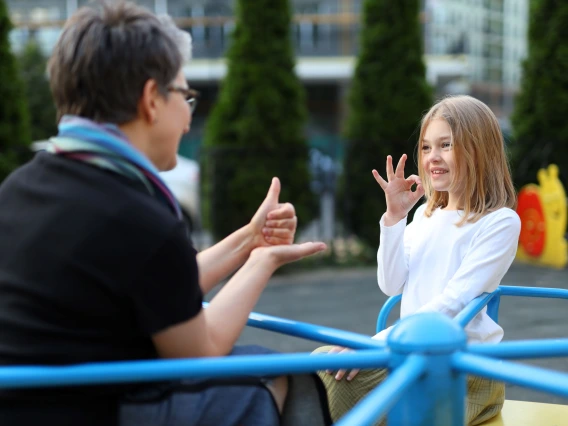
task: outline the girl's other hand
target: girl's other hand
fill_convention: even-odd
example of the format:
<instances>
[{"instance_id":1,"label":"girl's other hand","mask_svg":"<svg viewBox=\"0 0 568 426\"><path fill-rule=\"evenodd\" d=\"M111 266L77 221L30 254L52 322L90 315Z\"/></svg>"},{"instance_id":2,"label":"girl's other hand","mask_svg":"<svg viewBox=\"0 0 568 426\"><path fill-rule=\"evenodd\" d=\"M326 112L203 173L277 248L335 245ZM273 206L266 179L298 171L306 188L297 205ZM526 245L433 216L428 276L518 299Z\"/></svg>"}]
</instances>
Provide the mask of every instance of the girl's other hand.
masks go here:
<instances>
[{"instance_id":1,"label":"girl's other hand","mask_svg":"<svg viewBox=\"0 0 568 426\"><path fill-rule=\"evenodd\" d=\"M412 208L424 194L424 190L420 178L416 175L411 175L405 179L404 174L404 169L407 156L403 153L395 170L393 170L392 157L387 155L386 168L387 182L382 178L376 170L371 171L374 177L385 193L387 208L383 223L387 226L392 226L404 218ZM415 183L416 185L415 191L410 190Z\"/></svg>"},{"instance_id":2,"label":"girl's other hand","mask_svg":"<svg viewBox=\"0 0 568 426\"><path fill-rule=\"evenodd\" d=\"M335 346L329 350L328 354L339 354L344 353L355 352L351 349L339 346ZM335 373L335 379L339 381L343 379L347 371L347 370L343 369L339 369L336 373L330 370L326 370L326 373L331 375ZM361 370L357 369L351 369L347 377L347 381L351 381L358 373Z\"/></svg>"}]
</instances>

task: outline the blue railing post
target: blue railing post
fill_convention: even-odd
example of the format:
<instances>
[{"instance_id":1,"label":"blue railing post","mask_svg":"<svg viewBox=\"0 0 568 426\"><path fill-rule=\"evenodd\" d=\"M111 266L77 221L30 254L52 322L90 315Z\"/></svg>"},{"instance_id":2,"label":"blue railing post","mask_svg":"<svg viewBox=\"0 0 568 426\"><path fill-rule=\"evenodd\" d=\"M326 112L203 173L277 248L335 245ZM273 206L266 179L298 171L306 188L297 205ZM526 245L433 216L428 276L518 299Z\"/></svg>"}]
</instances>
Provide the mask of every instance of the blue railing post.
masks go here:
<instances>
[{"instance_id":1,"label":"blue railing post","mask_svg":"<svg viewBox=\"0 0 568 426\"><path fill-rule=\"evenodd\" d=\"M391 371L401 365L410 354L420 354L426 357L426 371L404 394L388 415L388 424L397 425L429 426L440 425L464 425L464 401L466 389L465 375L452 370L452 356L458 351L465 349L467 342L467 337L464 331L455 321L439 313L424 313L410 316L402 320L392 331L386 340L393 353Z\"/></svg>"},{"instance_id":2,"label":"blue railing post","mask_svg":"<svg viewBox=\"0 0 568 426\"><path fill-rule=\"evenodd\" d=\"M389 297L381 309L377 318L376 333L378 333L383 330L386 329L388 318L394 306L400 302L403 294L393 296Z\"/></svg>"},{"instance_id":3,"label":"blue railing post","mask_svg":"<svg viewBox=\"0 0 568 426\"><path fill-rule=\"evenodd\" d=\"M495 294L493 298L491 299L487 305L487 313L490 318L496 323L498 323L498 319L500 303L502 291L501 287L498 287L494 292Z\"/></svg>"}]
</instances>

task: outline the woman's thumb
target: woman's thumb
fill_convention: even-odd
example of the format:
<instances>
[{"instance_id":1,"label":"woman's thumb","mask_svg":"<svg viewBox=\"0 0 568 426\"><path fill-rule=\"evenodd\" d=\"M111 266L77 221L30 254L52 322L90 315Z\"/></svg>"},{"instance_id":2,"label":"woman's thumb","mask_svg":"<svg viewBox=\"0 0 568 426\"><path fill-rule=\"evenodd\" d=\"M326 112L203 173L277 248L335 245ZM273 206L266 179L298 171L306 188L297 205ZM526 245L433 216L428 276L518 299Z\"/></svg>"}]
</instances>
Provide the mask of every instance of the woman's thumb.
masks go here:
<instances>
[{"instance_id":1,"label":"woman's thumb","mask_svg":"<svg viewBox=\"0 0 568 426\"><path fill-rule=\"evenodd\" d=\"M267 194L265 201L267 201L273 203L278 203L280 191L281 187L279 179L275 176L272 180L272 182Z\"/></svg>"}]
</instances>

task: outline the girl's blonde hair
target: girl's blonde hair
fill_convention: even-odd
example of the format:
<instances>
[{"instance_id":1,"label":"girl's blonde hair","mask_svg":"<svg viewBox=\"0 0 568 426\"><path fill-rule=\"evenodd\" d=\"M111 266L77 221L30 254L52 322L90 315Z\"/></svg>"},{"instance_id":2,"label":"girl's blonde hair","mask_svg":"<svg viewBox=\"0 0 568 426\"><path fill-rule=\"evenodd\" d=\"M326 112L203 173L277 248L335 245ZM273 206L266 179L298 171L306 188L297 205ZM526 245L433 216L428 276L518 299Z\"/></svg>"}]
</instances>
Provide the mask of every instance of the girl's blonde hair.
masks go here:
<instances>
[{"instance_id":1,"label":"girl's blonde hair","mask_svg":"<svg viewBox=\"0 0 568 426\"><path fill-rule=\"evenodd\" d=\"M482 102L470 96L449 96L434 105L422 119L418 151L419 174L424 186L427 203L425 213L429 218L436 208L448 206L448 192L440 192L433 189L431 182L422 165L422 146L425 131L433 119L442 119L447 122L451 130L453 149L456 166L456 171L451 184L453 188L463 188L462 206L464 215L458 226L468 222L474 223L487 213L495 211L503 207L516 208L516 195L512 181L504 147L504 140L497 119L489 107Z\"/></svg>"}]
</instances>

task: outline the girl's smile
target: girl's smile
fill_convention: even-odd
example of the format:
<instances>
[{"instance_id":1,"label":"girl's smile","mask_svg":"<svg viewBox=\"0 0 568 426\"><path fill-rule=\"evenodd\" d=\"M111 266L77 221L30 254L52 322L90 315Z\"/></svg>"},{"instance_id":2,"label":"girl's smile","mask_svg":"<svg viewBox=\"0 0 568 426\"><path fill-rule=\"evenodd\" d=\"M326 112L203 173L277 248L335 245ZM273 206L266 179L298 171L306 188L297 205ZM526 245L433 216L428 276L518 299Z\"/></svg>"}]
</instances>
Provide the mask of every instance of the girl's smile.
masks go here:
<instances>
[{"instance_id":1,"label":"girl's smile","mask_svg":"<svg viewBox=\"0 0 568 426\"><path fill-rule=\"evenodd\" d=\"M437 178L441 175L448 173L448 170L446 169L435 167L430 169L430 172L433 178Z\"/></svg>"},{"instance_id":2,"label":"girl's smile","mask_svg":"<svg viewBox=\"0 0 568 426\"><path fill-rule=\"evenodd\" d=\"M455 209L459 203L461 196L462 189L453 187L456 176L456 164L453 147L453 142L451 129L449 125L444 119L436 118L429 123L424 133L423 138L420 144L421 165L427 177L429 178L431 187L436 191L441 192L448 192L449 197L447 209Z\"/></svg>"}]
</instances>

